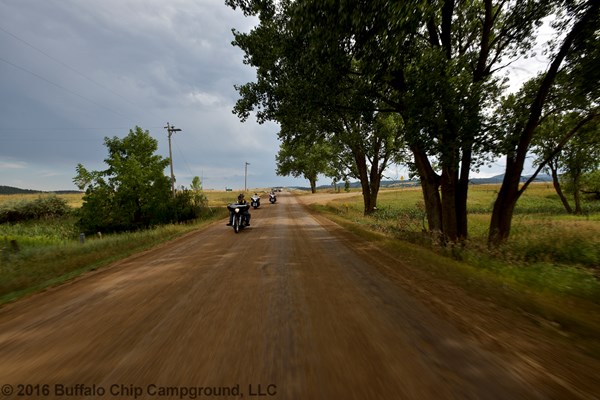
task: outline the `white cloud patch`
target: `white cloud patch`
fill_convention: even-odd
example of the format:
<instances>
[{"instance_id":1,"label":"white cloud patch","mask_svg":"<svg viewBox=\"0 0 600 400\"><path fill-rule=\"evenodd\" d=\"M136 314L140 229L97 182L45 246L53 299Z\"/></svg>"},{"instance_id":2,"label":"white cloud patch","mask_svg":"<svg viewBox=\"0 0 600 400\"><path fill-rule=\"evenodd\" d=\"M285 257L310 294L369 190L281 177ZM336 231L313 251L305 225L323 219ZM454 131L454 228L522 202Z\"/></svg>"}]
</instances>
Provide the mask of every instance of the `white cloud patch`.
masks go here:
<instances>
[{"instance_id":1,"label":"white cloud patch","mask_svg":"<svg viewBox=\"0 0 600 400\"><path fill-rule=\"evenodd\" d=\"M193 91L188 93L186 97L188 104L192 106L196 105L205 106L209 107L218 105L222 103L222 98L216 95L210 93L199 91Z\"/></svg>"},{"instance_id":2,"label":"white cloud patch","mask_svg":"<svg viewBox=\"0 0 600 400\"><path fill-rule=\"evenodd\" d=\"M0 170L7 169L22 169L27 168L27 164L23 162L5 161L1 161L0 159Z\"/></svg>"}]
</instances>

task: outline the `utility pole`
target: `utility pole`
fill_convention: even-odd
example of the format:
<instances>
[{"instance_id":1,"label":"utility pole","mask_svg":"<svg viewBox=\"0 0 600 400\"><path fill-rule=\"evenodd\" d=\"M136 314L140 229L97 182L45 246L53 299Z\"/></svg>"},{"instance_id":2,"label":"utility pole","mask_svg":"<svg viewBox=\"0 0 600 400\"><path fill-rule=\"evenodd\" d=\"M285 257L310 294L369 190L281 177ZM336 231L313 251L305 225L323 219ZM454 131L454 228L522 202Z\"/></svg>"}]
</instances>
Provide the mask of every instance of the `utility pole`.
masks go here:
<instances>
[{"instance_id":1,"label":"utility pole","mask_svg":"<svg viewBox=\"0 0 600 400\"><path fill-rule=\"evenodd\" d=\"M175 178L173 168L172 148L171 145L171 137L174 132L178 132L182 130L171 125L167 122L167 126L163 127L167 130L168 134L169 152L170 163L170 167L172 186L172 193L174 197L175 195Z\"/></svg>"},{"instance_id":2,"label":"utility pole","mask_svg":"<svg viewBox=\"0 0 600 400\"><path fill-rule=\"evenodd\" d=\"M247 162L245 162L245 182L244 191L247 191L247 166L251 164Z\"/></svg>"}]
</instances>

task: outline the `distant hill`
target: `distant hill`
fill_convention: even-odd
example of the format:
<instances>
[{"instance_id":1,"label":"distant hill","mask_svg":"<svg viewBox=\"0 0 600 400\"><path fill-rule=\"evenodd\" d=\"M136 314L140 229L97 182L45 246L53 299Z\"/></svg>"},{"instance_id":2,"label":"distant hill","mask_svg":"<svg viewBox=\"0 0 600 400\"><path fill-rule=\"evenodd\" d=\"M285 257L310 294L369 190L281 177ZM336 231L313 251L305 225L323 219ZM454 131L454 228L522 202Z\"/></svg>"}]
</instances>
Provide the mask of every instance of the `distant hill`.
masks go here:
<instances>
[{"instance_id":1,"label":"distant hill","mask_svg":"<svg viewBox=\"0 0 600 400\"><path fill-rule=\"evenodd\" d=\"M501 184L504 178L504 174L500 174L492 177L486 178L473 178L469 180L471 184ZM538 174L533 182L552 182L552 176L545 174ZM521 176L520 181L525 182L532 176L530 175L528 176Z\"/></svg>"},{"instance_id":2,"label":"distant hill","mask_svg":"<svg viewBox=\"0 0 600 400\"><path fill-rule=\"evenodd\" d=\"M31 194L44 193L41 191L36 190L22 189L18 188L9 186L4 186L0 185L0 194Z\"/></svg>"},{"instance_id":3,"label":"distant hill","mask_svg":"<svg viewBox=\"0 0 600 400\"><path fill-rule=\"evenodd\" d=\"M28 189L24 189L8 186L0 185L0 194L4 195L23 194L40 194L47 193L64 194L68 194L81 193L83 192L72 190L63 190L47 192L47 191L34 190Z\"/></svg>"},{"instance_id":4,"label":"distant hill","mask_svg":"<svg viewBox=\"0 0 600 400\"><path fill-rule=\"evenodd\" d=\"M405 180L401 181L397 180L386 180L381 182L381 188L408 187L420 186L420 182L417 180ZM501 184L505 174L501 174L492 177L484 178L471 178L470 183L475 185L480 184ZM552 176L545 174L540 174L535 178L534 182L552 182ZM360 188L361 186L359 181L354 182L350 182L350 188ZM321 185L316 188L319 189L330 189L332 185ZM521 177L521 182L525 182L529 179L530 175ZM298 186L297 189L304 190L309 190L309 187L302 187ZM343 189L345 183L343 182L337 184Z\"/></svg>"}]
</instances>

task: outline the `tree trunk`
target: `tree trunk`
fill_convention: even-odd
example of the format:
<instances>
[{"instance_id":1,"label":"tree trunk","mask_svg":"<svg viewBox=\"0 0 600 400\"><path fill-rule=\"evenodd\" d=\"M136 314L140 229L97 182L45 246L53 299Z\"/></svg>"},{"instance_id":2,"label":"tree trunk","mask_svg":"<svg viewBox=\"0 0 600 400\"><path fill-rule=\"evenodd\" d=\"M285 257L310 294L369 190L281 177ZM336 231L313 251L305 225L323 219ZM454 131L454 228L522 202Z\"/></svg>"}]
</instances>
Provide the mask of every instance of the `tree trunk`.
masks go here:
<instances>
[{"instance_id":1,"label":"tree trunk","mask_svg":"<svg viewBox=\"0 0 600 400\"><path fill-rule=\"evenodd\" d=\"M444 241L455 243L463 242L467 237L467 229L468 225L467 216L467 205L468 183L469 172L471 161L471 149L470 145L464 145L462 155L457 150L447 153L448 160L442 163L442 173L440 181L441 193L442 219L442 229ZM458 136L458 134L449 135L452 139L447 146L448 149L455 147L453 138ZM457 131L450 122L449 126L450 132Z\"/></svg>"},{"instance_id":2,"label":"tree trunk","mask_svg":"<svg viewBox=\"0 0 600 400\"><path fill-rule=\"evenodd\" d=\"M424 152L413 146L411 150L413 153L415 162L420 178L423 194L428 224L428 228L430 233L441 238L442 230L442 211L441 200L439 192L440 180L438 175L434 172L426 155Z\"/></svg>"},{"instance_id":3,"label":"tree trunk","mask_svg":"<svg viewBox=\"0 0 600 400\"><path fill-rule=\"evenodd\" d=\"M551 162L549 166L551 173L554 188L562 203L566 210L569 214L573 214L573 210L563 192L561 188L557 170Z\"/></svg>"},{"instance_id":4,"label":"tree trunk","mask_svg":"<svg viewBox=\"0 0 600 400\"><path fill-rule=\"evenodd\" d=\"M377 206L377 200L380 187L381 177L381 173L379 173L380 166L378 158L371 166L370 179L369 185L370 195L370 212L376 211Z\"/></svg>"},{"instance_id":5,"label":"tree trunk","mask_svg":"<svg viewBox=\"0 0 600 400\"><path fill-rule=\"evenodd\" d=\"M456 213L457 197L456 199L457 173L451 168L447 167L443 167L441 179L441 194L442 216L442 230L444 238L444 241L448 241L453 243L457 242L458 236L457 211Z\"/></svg>"},{"instance_id":6,"label":"tree trunk","mask_svg":"<svg viewBox=\"0 0 600 400\"><path fill-rule=\"evenodd\" d=\"M461 162L461 166L460 177L457 185L456 198L456 214L458 238L461 242L466 240L468 236L468 221L467 206L469 183L469 177L472 158L472 149L469 144L468 148L463 149L463 154Z\"/></svg>"},{"instance_id":7,"label":"tree trunk","mask_svg":"<svg viewBox=\"0 0 600 400\"><path fill-rule=\"evenodd\" d=\"M574 194L575 210L575 214L580 215L583 213L581 205L581 175L580 171L576 171L573 180L574 185L573 186Z\"/></svg>"},{"instance_id":8,"label":"tree trunk","mask_svg":"<svg viewBox=\"0 0 600 400\"><path fill-rule=\"evenodd\" d=\"M316 182L317 180L318 179L310 177L312 178L309 178L310 187L311 189L311 193L316 193Z\"/></svg>"},{"instance_id":9,"label":"tree trunk","mask_svg":"<svg viewBox=\"0 0 600 400\"><path fill-rule=\"evenodd\" d=\"M523 165L517 165L513 159L507 158L507 162L504 179L497 197L494 203L490 225L488 240L488 245L492 246L496 246L504 242L508 239L510 232L514 210L517 201L520 196L519 187L520 177Z\"/></svg>"},{"instance_id":10,"label":"tree trunk","mask_svg":"<svg viewBox=\"0 0 600 400\"><path fill-rule=\"evenodd\" d=\"M363 152L357 148L353 148L352 152L354 156L356 166L361 186L364 206L364 214L366 215L371 214L374 210L375 205L373 204L373 200L371 194L371 189L369 183L369 176L367 168L367 163L366 158Z\"/></svg>"}]
</instances>

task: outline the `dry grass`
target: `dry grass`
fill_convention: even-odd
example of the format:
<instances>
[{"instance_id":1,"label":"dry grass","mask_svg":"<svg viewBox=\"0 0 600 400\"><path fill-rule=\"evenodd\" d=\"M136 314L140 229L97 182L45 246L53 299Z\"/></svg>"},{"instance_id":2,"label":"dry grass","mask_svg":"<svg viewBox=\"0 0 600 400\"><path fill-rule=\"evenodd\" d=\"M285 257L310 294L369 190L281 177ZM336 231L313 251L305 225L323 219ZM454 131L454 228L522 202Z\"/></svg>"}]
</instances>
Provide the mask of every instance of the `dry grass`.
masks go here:
<instances>
[{"instance_id":1,"label":"dry grass","mask_svg":"<svg viewBox=\"0 0 600 400\"><path fill-rule=\"evenodd\" d=\"M38 194L26 194L0 195L0 206L4 203L10 202L27 201L31 201L40 198L55 196L67 200L67 205L73 208L77 208L81 207L83 200L83 193L64 194L44 193Z\"/></svg>"},{"instance_id":2,"label":"dry grass","mask_svg":"<svg viewBox=\"0 0 600 400\"><path fill-rule=\"evenodd\" d=\"M519 201L513 222L510 239L502 248L490 250L487 246L487 238L493 203L498 189L498 185L487 185L471 186L469 194L469 239L464 246L437 247L424 232L427 226L420 188L400 189L385 189L380 192L377 211L371 216L363 216L362 197L359 192L354 195L322 195L314 197L322 199L314 207L321 211L332 213L365 229L384 234L390 238L404 240L468 263L478 268L493 270L495 274L504 275L508 279L535 286L539 289L571 293L600 303L600 282L593 276L600 276L600 204L592 203L587 205L591 213L581 216L567 215L550 184L533 184Z\"/></svg>"}]
</instances>

